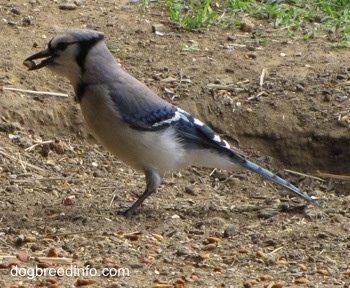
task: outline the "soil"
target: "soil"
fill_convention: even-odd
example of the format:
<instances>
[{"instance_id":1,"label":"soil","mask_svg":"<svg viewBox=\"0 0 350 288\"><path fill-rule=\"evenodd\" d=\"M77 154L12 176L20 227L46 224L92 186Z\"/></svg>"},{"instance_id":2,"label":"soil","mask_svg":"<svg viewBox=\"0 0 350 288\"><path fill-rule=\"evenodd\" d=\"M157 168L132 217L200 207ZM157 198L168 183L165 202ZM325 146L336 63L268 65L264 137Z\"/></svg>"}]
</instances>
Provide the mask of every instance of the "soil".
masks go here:
<instances>
[{"instance_id":1,"label":"soil","mask_svg":"<svg viewBox=\"0 0 350 288\"><path fill-rule=\"evenodd\" d=\"M349 182L350 164L350 53L349 49L335 49L331 38L326 35L304 42L291 39L283 29L274 29L267 23L249 19L254 25L252 32L207 27L194 32L183 31L172 25L163 6L152 2L149 10L143 10L140 2L79 0L74 2L18 0L0 2L0 85L7 88L68 93L68 98L50 97L0 89L0 192L0 287L111 287L350 287L350 186ZM106 33L106 42L123 68L136 78L144 82L165 99L189 111L208 124L230 142L245 152L248 158L281 175L319 199L322 210L286 194L284 190L247 171L228 173L224 171L193 168L168 175L158 192L145 201L133 219L126 219L119 213L134 202L144 188L144 176L123 164L97 144L86 129L71 87L67 80L42 70L30 72L22 65L23 59L43 48L57 32L70 28L95 29ZM56 269L52 275L34 277L30 272L36 267L43 269ZM117 276L94 276L94 272L101 273L106 267ZM75 275L68 275L69 267L86 269ZM261 43L260 32L267 34L268 41Z\"/></svg>"}]
</instances>

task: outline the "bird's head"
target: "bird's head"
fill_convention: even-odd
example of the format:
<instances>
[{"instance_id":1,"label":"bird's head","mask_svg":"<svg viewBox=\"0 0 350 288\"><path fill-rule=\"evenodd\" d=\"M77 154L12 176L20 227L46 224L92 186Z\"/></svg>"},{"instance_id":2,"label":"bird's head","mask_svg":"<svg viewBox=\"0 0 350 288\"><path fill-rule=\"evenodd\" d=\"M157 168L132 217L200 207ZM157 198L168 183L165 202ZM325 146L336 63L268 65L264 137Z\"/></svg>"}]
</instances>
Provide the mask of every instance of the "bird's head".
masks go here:
<instances>
[{"instance_id":1,"label":"bird's head","mask_svg":"<svg viewBox=\"0 0 350 288\"><path fill-rule=\"evenodd\" d=\"M88 30L70 30L53 37L48 43L47 48L25 59L23 63L29 70L35 70L46 67L56 73L67 77L73 83L77 81L76 77L84 72L85 59L89 51L98 43L104 39L104 34L100 32ZM40 63L36 64L33 60L43 59Z\"/></svg>"}]
</instances>

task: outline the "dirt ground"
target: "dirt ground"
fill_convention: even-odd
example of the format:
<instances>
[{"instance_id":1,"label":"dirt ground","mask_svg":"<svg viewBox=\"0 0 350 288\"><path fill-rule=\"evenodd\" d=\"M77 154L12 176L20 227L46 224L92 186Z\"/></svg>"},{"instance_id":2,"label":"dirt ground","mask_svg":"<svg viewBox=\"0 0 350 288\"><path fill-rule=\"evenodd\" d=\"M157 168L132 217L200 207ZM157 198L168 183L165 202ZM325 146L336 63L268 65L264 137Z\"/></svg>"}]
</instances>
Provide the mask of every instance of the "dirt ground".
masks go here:
<instances>
[{"instance_id":1,"label":"dirt ground","mask_svg":"<svg viewBox=\"0 0 350 288\"><path fill-rule=\"evenodd\" d=\"M84 285L97 287L350 287L350 181L329 178L317 171L345 176L350 174L350 59L350 49L334 49L328 35L307 42L295 41L287 37L284 30L277 30L251 19L254 25L253 33L209 27L196 32L184 32L171 25L165 10L157 3L144 12L140 3L130 4L125 1L79 1L72 11L67 9L67 2L28 0L9 1L1 0L0 5L0 86L20 89L69 93L69 98L50 97L0 89L0 287L73 287ZM144 176L124 165L94 142L85 127L71 87L67 81L44 70L28 72L22 63L25 58L43 48L56 33L67 28L86 28L104 31L108 45L124 69L147 84L163 98L189 111L207 123L233 144L245 151L250 159L282 175L318 199L324 208L318 209L300 200L285 194L283 190L246 171L234 173L195 168L168 175L159 191L145 202L133 219L125 219L120 212L133 203L144 188ZM43 276L31 274L36 267L48 271L53 267L53 274ZM268 43L260 44L260 32L268 34ZM152 29L153 24L164 24L156 34ZM113 276L98 276L107 267ZM68 268L82 269L71 275ZM302 174L288 172L282 169L292 170Z\"/></svg>"}]
</instances>

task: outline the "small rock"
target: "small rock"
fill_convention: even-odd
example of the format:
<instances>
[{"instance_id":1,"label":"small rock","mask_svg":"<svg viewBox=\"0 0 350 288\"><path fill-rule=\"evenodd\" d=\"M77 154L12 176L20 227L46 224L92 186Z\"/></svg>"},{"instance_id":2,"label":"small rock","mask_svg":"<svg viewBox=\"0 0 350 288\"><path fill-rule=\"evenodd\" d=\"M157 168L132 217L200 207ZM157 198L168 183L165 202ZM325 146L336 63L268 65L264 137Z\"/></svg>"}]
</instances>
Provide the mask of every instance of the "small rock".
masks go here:
<instances>
[{"instance_id":1,"label":"small rock","mask_svg":"<svg viewBox=\"0 0 350 288\"><path fill-rule=\"evenodd\" d=\"M298 278L296 279L295 279L294 283L297 284L305 284L310 285L311 283L312 282L305 278Z\"/></svg>"},{"instance_id":2,"label":"small rock","mask_svg":"<svg viewBox=\"0 0 350 288\"><path fill-rule=\"evenodd\" d=\"M59 5L59 9L62 10L66 10L71 11L76 9L77 7L77 5L72 3L65 3L67 4L63 4Z\"/></svg>"},{"instance_id":3,"label":"small rock","mask_svg":"<svg viewBox=\"0 0 350 288\"><path fill-rule=\"evenodd\" d=\"M13 8L9 11L12 11L10 12L16 15L20 15L21 14L20 10L17 9L17 8Z\"/></svg>"},{"instance_id":4,"label":"small rock","mask_svg":"<svg viewBox=\"0 0 350 288\"><path fill-rule=\"evenodd\" d=\"M94 279L85 279L81 278L83 279L78 279L76 282L76 286L82 286L91 285L96 283L96 280Z\"/></svg>"},{"instance_id":5,"label":"small rock","mask_svg":"<svg viewBox=\"0 0 350 288\"><path fill-rule=\"evenodd\" d=\"M288 265L289 264L287 260L283 259L280 259L276 261L275 264L280 265Z\"/></svg>"},{"instance_id":6,"label":"small rock","mask_svg":"<svg viewBox=\"0 0 350 288\"><path fill-rule=\"evenodd\" d=\"M263 281L269 281L273 278L272 277L271 275L262 275L261 277L260 275L260 280Z\"/></svg>"},{"instance_id":7,"label":"small rock","mask_svg":"<svg viewBox=\"0 0 350 288\"><path fill-rule=\"evenodd\" d=\"M299 263L298 265L302 271L307 271L307 267L303 264Z\"/></svg>"},{"instance_id":8,"label":"small rock","mask_svg":"<svg viewBox=\"0 0 350 288\"><path fill-rule=\"evenodd\" d=\"M286 284L283 282L277 282L273 284L272 285L271 287L270 285L267 287L276 288L281 288Z\"/></svg>"},{"instance_id":9,"label":"small rock","mask_svg":"<svg viewBox=\"0 0 350 288\"><path fill-rule=\"evenodd\" d=\"M42 247L36 244L34 244L30 246L30 250L33 252L40 251L42 250Z\"/></svg>"},{"instance_id":10,"label":"small rock","mask_svg":"<svg viewBox=\"0 0 350 288\"><path fill-rule=\"evenodd\" d=\"M336 100L341 103L342 102L346 101L348 98L348 97L344 95L345 96L340 96L336 97Z\"/></svg>"},{"instance_id":11,"label":"small rock","mask_svg":"<svg viewBox=\"0 0 350 288\"><path fill-rule=\"evenodd\" d=\"M254 279L250 280L249 280L243 283L243 287L246 288L250 288L258 284L258 281Z\"/></svg>"},{"instance_id":12,"label":"small rock","mask_svg":"<svg viewBox=\"0 0 350 288\"><path fill-rule=\"evenodd\" d=\"M350 232L350 223L345 223L341 226L344 231L349 232Z\"/></svg>"},{"instance_id":13,"label":"small rock","mask_svg":"<svg viewBox=\"0 0 350 288\"><path fill-rule=\"evenodd\" d=\"M317 273L322 275L325 276L329 276L330 274L328 270L324 269L319 269L318 268Z\"/></svg>"},{"instance_id":14,"label":"small rock","mask_svg":"<svg viewBox=\"0 0 350 288\"><path fill-rule=\"evenodd\" d=\"M123 236L125 237L123 238L125 238L131 241L138 241L141 237L141 235L139 234L127 234Z\"/></svg>"},{"instance_id":15,"label":"small rock","mask_svg":"<svg viewBox=\"0 0 350 288\"><path fill-rule=\"evenodd\" d=\"M55 247L51 247L48 252L47 255L47 257L58 257L59 255L58 249Z\"/></svg>"},{"instance_id":16,"label":"small rock","mask_svg":"<svg viewBox=\"0 0 350 288\"><path fill-rule=\"evenodd\" d=\"M155 24L153 24L152 27L152 32L164 32L164 25L159 23Z\"/></svg>"},{"instance_id":17,"label":"small rock","mask_svg":"<svg viewBox=\"0 0 350 288\"><path fill-rule=\"evenodd\" d=\"M32 23L32 17L30 16L28 16L22 19L22 21L23 25L26 26L30 26Z\"/></svg>"},{"instance_id":18,"label":"small rock","mask_svg":"<svg viewBox=\"0 0 350 288\"><path fill-rule=\"evenodd\" d=\"M258 251L257 251L256 255L260 258L267 258L268 256L268 254L260 250Z\"/></svg>"},{"instance_id":19,"label":"small rock","mask_svg":"<svg viewBox=\"0 0 350 288\"><path fill-rule=\"evenodd\" d=\"M194 253L189 249L189 248L185 246L182 246L178 248L176 252L177 256L188 256Z\"/></svg>"},{"instance_id":20,"label":"small rock","mask_svg":"<svg viewBox=\"0 0 350 288\"><path fill-rule=\"evenodd\" d=\"M297 84L296 87L296 91L301 92L305 91L304 90L304 89L303 85L299 84Z\"/></svg>"},{"instance_id":21,"label":"small rock","mask_svg":"<svg viewBox=\"0 0 350 288\"><path fill-rule=\"evenodd\" d=\"M240 26L240 30L244 32L248 32L248 33L252 32L253 28L254 28L254 24L247 19L243 19L241 24Z\"/></svg>"},{"instance_id":22,"label":"small rock","mask_svg":"<svg viewBox=\"0 0 350 288\"><path fill-rule=\"evenodd\" d=\"M236 251L239 253L244 254L249 254L250 252L250 250L246 248L240 248Z\"/></svg>"},{"instance_id":23,"label":"small rock","mask_svg":"<svg viewBox=\"0 0 350 288\"><path fill-rule=\"evenodd\" d=\"M188 195L196 196L197 195L194 190L194 189L188 186L186 186L185 189L185 193L190 194Z\"/></svg>"},{"instance_id":24,"label":"small rock","mask_svg":"<svg viewBox=\"0 0 350 288\"><path fill-rule=\"evenodd\" d=\"M224 238L229 238L233 236L237 233L236 227L233 225L231 224L227 226L224 231Z\"/></svg>"},{"instance_id":25,"label":"small rock","mask_svg":"<svg viewBox=\"0 0 350 288\"><path fill-rule=\"evenodd\" d=\"M208 237L207 240L209 243L218 243L222 240L220 238L214 237Z\"/></svg>"},{"instance_id":26,"label":"small rock","mask_svg":"<svg viewBox=\"0 0 350 288\"><path fill-rule=\"evenodd\" d=\"M25 239L24 235L20 235L16 238L15 242L15 246L18 247L23 246L21 245L25 244Z\"/></svg>"},{"instance_id":27,"label":"small rock","mask_svg":"<svg viewBox=\"0 0 350 288\"><path fill-rule=\"evenodd\" d=\"M25 242L28 243L32 243L37 241L37 238L34 236L29 236L25 237Z\"/></svg>"},{"instance_id":28,"label":"small rock","mask_svg":"<svg viewBox=\"0 0 350 288\"><path fill-rule=\"evenodd\" d=\"M5 189L6 192L17 193L19 194L20 192L19 188L15 185L10 185L12 186L7 186Z\"/></svg>"},{"instance_id":29,"label":"small rock","mask_svg":"<svg viewBox=\"0 0 350 288\"><path fill-rule=\"evenodd\" d=\"M133 269L142 269L143 268L143 264L137 263L134 263L130 264L130 267Z\"/></svg>"},{"instance_id":30,"label":"small rock","mask_svg":"<svg viewBox=\"0 0 350 288\"><path fill-rule=\"evenodd\" d=\"M332 96L329 94L325 94L327 95L324 95L323 101L328 102L330 102L332 100Z\"/></svg>"},{"instance_id":31,"label":"small rock","mask_svg":"<svg viewBox=\"0 0 350 288\"><path fill-rule=\"evenodd\" d=\"M336 77L336 79L341 80L347 80L348 79L348 75L344 74L338 74Z\"/></svg>"},{"instance_id":32,"label":"small rock","mask_svg":"<svg viewBox=\"0 0 350 288\"><path fill-rule=\"evenodd\" d=\"M56 141L55 142L50 144L50 148L56 152L56 153L60 155L64 154L65 150L65 144L61 141L58 140Z\"/></svg>"},{"instance_id":33,"label":"small rock","mask_svg":"<svg viewBox=\"0 0 350 288\"><path fill-rule=\"evenodd\" d=\"M246 54L246 58L251 59L256 59L257 57L257 53L255 52L250 52Z\"/></svg>"},{"instance_id":34,"label":"small rock","mask_svg":"<svg viewBox=\"0 0 350 288\"><path fill-rule=\"evenodd\" d=\"M204 251L211 251L216 250L214 249L218 246L216 244L212 243L207 245L206 245L201 249Z\"/></svg>"}]
</instances>

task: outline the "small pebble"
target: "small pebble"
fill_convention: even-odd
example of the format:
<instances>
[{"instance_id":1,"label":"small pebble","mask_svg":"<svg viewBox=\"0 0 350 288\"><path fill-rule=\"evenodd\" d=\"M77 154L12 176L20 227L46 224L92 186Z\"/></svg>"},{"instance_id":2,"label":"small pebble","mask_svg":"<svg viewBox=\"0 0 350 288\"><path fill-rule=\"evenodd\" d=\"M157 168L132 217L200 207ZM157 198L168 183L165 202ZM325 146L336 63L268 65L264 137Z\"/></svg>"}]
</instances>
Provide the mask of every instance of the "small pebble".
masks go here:
<instances>
[{"instance_id":1,"label":"small pebble","mask_svg":"<svg viewBox=\"0 0 350 288\"><path fill-rule=\"evenodd\" d=\"M5 189L6 193L7 192L19 194L20 193L20 189L15 185L10 185L12 186L7 186Z\"/></svg>"},{"instance_id":2,"label":"small pebble","mask_svg":"<svg viewBox=\"0 0 350 288\"><path fill-rule=\"evenodd\" d=\"M47 255L47 257L58 257L59 255L58 249L55 247L51 247L48 252Z\"/></svg>"},{"instance_id":3,"label":"small pebble","mask_svg":"<svg viewBox=\"0 0 350 288\"><path fill-rule=\"evenodd\" d=\"M185 189L185 193L190 194L188 195L196 196L197 195L192 187L186 186Z\"/></svg>"},{"instance_id":4,"label":"small pebble","mask_svg":"<svg viewBox=\"0 0 350 288\"><path fill-rule=\"evenodd\" d=\"M77 5L76 5L72 3L65 3L67 4L63 4L59 5L59 9L61 10L65 10L70 11L77 9Z\"/></svg>"},{"instance_id":5,"label":"small pebble","mask_svg":"<svg viewBox=\"0 0 350 288\"><path fill-rule=\"evenodd\" d=\"M216 250L214 249L218 246L216 244L212 243L207 245L206 245L201 249L204 251L211 251Z\"/></svg>"},{"instance_id":6,"label":"small pebble","mask_svg":"<svg viewBox=\"0 0 350 288\"><path fill-rule=\"evenodd\" d=\"M96 280L94 279L85 279L81 278L83 279L78 279L76 282L76 286L84 286L91 285L96 283Z\"/></svg>"},{"instance_id":7,"label":"small pebble","mask_svg":"<svg viewBox=\"0 0 350 288\"><path fill-rule=\"evenodd\" d=\"M245 55L247 57L245 58L252 59L256 59L257 57L257 53L255 52L250 52Z\"/></svg>"},{"instance_id":8,"label":"small pebble","mask_svg":"<svg viewBox=\"0 0 350 288\"><path fill-rule=\"evenodd\" d=\"M307 284L307 285L311 284L311 281L307 280L309 279L303 278L298 278L296 279L295 279L294 283L297 284Z\"/></svg>"},{"instance_id":9,"label":"small pebble","mask_svg":"<svg viewBox=\"0 0 350 288\"><path fill-rule=\"evenodd\" d=\"M166 27L162 24L158 23L157 24L153 24L152 27L152 32L164 32L164 27Z\"/></svg>"},{"instance_id":10,"label":"small pebble","mask_svg":"<svg viewBox=\"0 0 350 288\"><path fill-rule=\"evenodd\" d=\"M237 232L235 225L229 225L225 228L224 233L224 235L222 235L226 238L228 238L234 236Z\"/></svg>"},{"instance_id":11,"label":"small pebble","mask_svg":"<svg viewBox=\"0 0 350 288\"><path fill-rule=\"evenodd\" d=\"M268 254L260 250L258 251L257 251L256 255L260 258L267 258L268 256Z\"/></svg>"},{"instance_id":12,"label":"small pebble","mask_svg":"<svg viewBox=\"0 0 350 288\"><path fill-rule=\"evenodd\" d=\"M9 11L12 11L10 12L16 15L20 15L21 14L20 10L17 9L17 8L13 8Z\"/></svg>"},{"instance_id":13,"label":"small pebble","mask_svg":"<svg viewBox=\"0 0 350 288\"><path fill-rule=\"evenodd\" d=\"M247 19L243 19L241 24L240 26L240 30L244 32L248 32L249 33L253 31L254 25L252 22Z\"/></svg>"},{"instance_id":14,"label":"small pebble","mask_svg":"<svg viewBox=\"0 0 350 288\"><path fill-rule=\"evenodd\" d=\"M344 74L339 74L335 77L339 80L347 80L348 79L348 75Z\"/></svg>"},{"instance_id":15,"label":"small pebble","mask_svg":"<svg viewBox=\"0 0 350 288\"><path fill-rule=\"evenodd\" d=\"M272 280L272 276L270 275L262 275L261 277L260 275L260 280L263 281L268 281Z\"/></svg>"}]
</instances>

